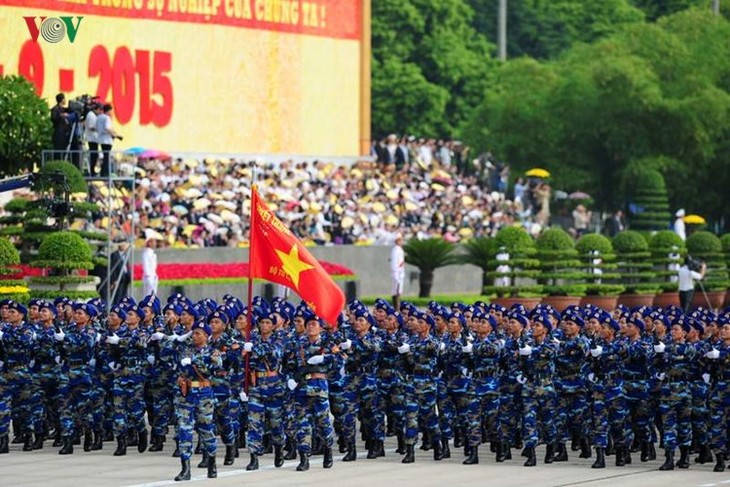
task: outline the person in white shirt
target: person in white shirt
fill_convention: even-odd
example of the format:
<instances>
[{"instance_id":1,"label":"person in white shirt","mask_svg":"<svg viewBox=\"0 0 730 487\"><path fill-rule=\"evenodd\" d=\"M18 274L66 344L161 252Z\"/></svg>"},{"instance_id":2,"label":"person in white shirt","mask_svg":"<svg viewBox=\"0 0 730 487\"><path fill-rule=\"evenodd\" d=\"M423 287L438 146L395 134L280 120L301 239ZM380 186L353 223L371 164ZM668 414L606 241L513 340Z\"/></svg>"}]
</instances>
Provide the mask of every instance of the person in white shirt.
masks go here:
<instances>
[{"instance_id":1,"label":"person in white shirt","mask_svg":"<svg viewBox=\"0 0 730 487\"><path fill-rule=\"evenodd\" d=\"M85 136L88 143L89 153L90 171L91 175L96 175L96 165L98 160L99 140L99 133L97 127L97 120L98 116L101 112L102 106L98 103L94 102L91 107L91 109L87 114L84 122Z\"/></svg>"},{"instance_id":2,"label":"person in white shirt","mask_svg":"<svg viewBox=\"0 0 730 487\"><path fill-rule=\"evenodd\" d=\"M156 248L156 240L148 231L145 240L145 248L142 253L143 281L143 295L157 294L158 283L157 266L157 257L154 249Z\"/></svg>"},{"instance_id":3,"label":"person in white shirt","mask_svg":"<svg viewBox=\"0 0 730 487\"><path fill-rule=\"evenodd\" d=\"M695 280L700 280L704 278L706 270L706 265L703 261L700 266L700 272L690 269L690 265L692 262L691 256L687 256L684 263L680 268L678 272L678 284L680 304L681 308L687 313L691 304L695 285Z\"/></svg>"},{"instance_id":4,"label":"person in white shirt","mask_svg":"<svg viewBox=\"0 0 730 487\"><path fill-rule=\"evenodd\" d=\"M670 262L667 266L667 270L674 273L674 275L671 275L669 280L674 283L678 281L678 272L679 274L681 259L680 261L681 256L679 252L679 247L675 246L672 246L671 251L668 255Z\"/></svg>"},{"instance_id":5,"label":"person in white shirt","mask_svg":"<svg viewBox=\"0 0 730 487\"><path fill-rule=\"evenodd\" d=\"M495 257L496 261L501 262L508 262L510 259L510 255L507 251L505 247L501 247ZM495 286L509 286L511 282L510 276L503 276L495 278ZM502 273L507 273L511 272L511 267L508 265L502 264L496 267L496 271Z\"/></svg>"},{"instance_id":6,"label":"person in white shirt","mask_svg":"<svg viewBox=\"0 0 730 487\"><path fill-rule=\"evenodd\" d=\"M97 121L98 141L101 146L103 154L103 161L100 175L103 177L109 176L110 172L110 152L112 148L114 137L122 141L122 137L113 130L112 125L111 113L113 109L112 104L105 104L102 108L102 113L97 116Z\"/></svg>"},{"instance_id":7,"label":"person in white shirt","mask_svg":"<svg viewBox=\"0 0 730 487\"><path fill-rule=\"evenodd\" d=\"M403 239L402 235L399 232L396 236L394 245L391 250L390 259L390 263L392 283L392 301L396 311L400 306L400 297L404 289L405 271L405 261L404 252L402 247Z\"/></svg>"},{"instance_id":8,"label":"person in white shirt","mask_svg":"<svg viewBox=\"0 0 730 487\"><path fill-rule=\"evenodd\" d=\"M673 228L675 233L684 241L686 240L685 223L684 224L685 210L680 208L675 214L676 217Z\"/></svg>"}]
</instances>

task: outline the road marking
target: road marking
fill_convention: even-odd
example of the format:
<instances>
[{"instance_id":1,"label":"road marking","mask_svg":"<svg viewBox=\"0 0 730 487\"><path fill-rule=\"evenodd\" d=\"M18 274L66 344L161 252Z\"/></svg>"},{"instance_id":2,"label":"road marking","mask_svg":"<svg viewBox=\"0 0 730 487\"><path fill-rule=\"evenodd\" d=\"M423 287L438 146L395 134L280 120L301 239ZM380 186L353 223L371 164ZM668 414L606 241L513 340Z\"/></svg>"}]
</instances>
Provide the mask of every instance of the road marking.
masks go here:
<instances>
[{"instance_id":1,"label":"road marking","mask_svg":"<svg viewBox=\"0 0 730 487\"><path fill-rule=\"evenodd\" d=\"M656 471L656 469L648 469L639 471L615 475L611 475L604 477L593 479L582 480L578 482L569 483L565 484L560 484L553 487L565 487L577 485L581 485L593 482L599 482L611 479L623 477L643 474Z\"/></svg>"}]
</instances>

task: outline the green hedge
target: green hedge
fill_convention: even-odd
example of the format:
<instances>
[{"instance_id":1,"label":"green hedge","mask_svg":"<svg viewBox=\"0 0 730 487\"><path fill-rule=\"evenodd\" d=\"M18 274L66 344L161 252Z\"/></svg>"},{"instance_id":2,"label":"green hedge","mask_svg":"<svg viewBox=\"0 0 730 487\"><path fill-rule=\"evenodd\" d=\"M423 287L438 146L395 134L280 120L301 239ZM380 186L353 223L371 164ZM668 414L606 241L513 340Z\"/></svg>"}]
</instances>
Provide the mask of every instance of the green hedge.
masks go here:
<instances>
[{"instance_id":1,"label":"green hedge","mask_svg":"<svg viewBox=\"0 0 730 487\"><path fill-rule=\"evenodd\" d=\"M93 268L92 257L92 252L88 243L81 238L78 234L66 231L53 233L46 236L40 245L37 258L32 264L36 267L48 267L56 269L70 270L77 269L89 269Z\"/></svg>"},{"instance_id":2,"label":"green hedge","mask_svg":"<svg viewBox=\"0 0 730 487\"><path fill-rule=\"evenodd\" d=\"M18 251L12 243L6 238L0 238L0 275L12 274L18 271L12 267L20 264L20 256Z\"/></svg>"}]
</instances>

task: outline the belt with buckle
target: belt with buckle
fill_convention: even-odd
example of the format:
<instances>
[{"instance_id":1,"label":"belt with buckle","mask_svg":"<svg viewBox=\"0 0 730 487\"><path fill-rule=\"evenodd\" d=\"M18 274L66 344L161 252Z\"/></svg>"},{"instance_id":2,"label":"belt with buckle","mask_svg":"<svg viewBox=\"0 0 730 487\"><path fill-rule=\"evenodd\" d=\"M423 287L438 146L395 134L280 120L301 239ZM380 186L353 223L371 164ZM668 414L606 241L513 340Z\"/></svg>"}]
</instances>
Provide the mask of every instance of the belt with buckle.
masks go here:
<instances>
[{"instance_id":1,"label":"belt with buckle","mask_svg":"<svg viewBox=\"0 0 730 487\"><path fill-rule=\"evenodd\" d=\"M70 359L66 361L69 366L76 367L85 365L86 361L85 361L81 359Z\"/></svg>"},{"instance_id":2,"label":"belt with buckle","mask_svg":"<svg viewBox=\"0 0 730 487\"><path fill-rule=\"evenodd\" d=\"M327 375L323 373L311 373L305 375L305 379L326 379L327 377Z\"/></svg>"},{"instance_id":3,"label":"belt with buckle","mask_svg":"<svg viewBox=\"0 0 730 487\"><path fill-rule=\"evenodd\" d=\"M277 371L265 371L261 372L255 372L255 377L260 378L266 378L275 377L279 375Z\"/></svg>"},{"instance_id":4,"label":"belt with buckle","mask_svg":"<svg viewBox=\"0 0 730 487\"><path fill-rule=\"evenodd\" d=\"M206 380L202 381L197 380L195 381L191 381L190 386L192 388L199 388L197 389L207 388L211 387L210 381Z\"/></svg>"}]
</instances>

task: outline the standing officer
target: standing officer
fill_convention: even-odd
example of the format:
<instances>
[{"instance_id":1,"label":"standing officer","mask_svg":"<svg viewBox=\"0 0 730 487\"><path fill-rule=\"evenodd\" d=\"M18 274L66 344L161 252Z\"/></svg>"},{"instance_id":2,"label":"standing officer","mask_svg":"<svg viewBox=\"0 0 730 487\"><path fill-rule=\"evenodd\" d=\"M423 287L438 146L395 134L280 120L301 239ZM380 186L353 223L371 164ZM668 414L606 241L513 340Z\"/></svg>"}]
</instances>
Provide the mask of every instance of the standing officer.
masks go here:
<instances>
[{"instance_id":1,"label":"standing officer","mask_svg":"<svg viewBox=\"0 0 730 487\"><path fill-rule=\"evenodd\" d=\"M174 481L191 480L190 464L193 448L193 429L197 430L208 459L207 478L217 478L216 458L217 446L214 430L214 408L215 398L210 379L224 365L219 351L210 349L207 345L211 332L209 324L202 322L197 322L192 325L192 348L181 348L182 354L179 361L179 370L178 385L180 389L180 397L176 404L176 413L179 425L179 445L182 468Z\"/></svg>"},{"instance_id":2,"label":"standing officer","mask_svg":"<svg viewBox=\"0 0 730 487\"><path fill-rule=\"evenodd\" d=\"M710 391L709 405L711 420L711 436L712 448L716 459L715 472L721 472L725 470L725 456L728 452L728 437L727 432L730 427L730 323L724 320L719 333L720 341L714 344L713 348L704 356L712 362L712 383Z\"/></svg>"}]
</instances>

